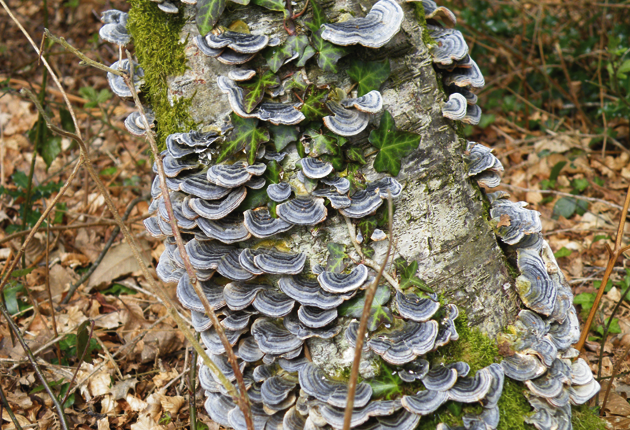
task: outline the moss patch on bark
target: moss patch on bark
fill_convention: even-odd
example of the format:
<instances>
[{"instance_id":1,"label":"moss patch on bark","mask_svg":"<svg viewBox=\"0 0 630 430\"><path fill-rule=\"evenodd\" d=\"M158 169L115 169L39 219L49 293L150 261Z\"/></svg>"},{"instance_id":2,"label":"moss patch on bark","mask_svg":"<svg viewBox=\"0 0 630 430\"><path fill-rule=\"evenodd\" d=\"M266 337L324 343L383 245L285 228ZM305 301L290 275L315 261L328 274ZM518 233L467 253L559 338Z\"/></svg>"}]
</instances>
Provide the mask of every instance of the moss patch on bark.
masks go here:
<instances>
[{"instance_id":1,"label":"moss patch on bark","mask_svg":"<svg viewBox=\"0 0 630 430\"><path fill-rule=\"evenodd\" d=\"M156 116L157 124L156 130L158 138L158 145L160 149L165 149L165 138L170 134L177 132L186 132L194 129L197 125L189 113L192 100L180 98L171 104L168 98L168 90L167 77L180 75L184 73L186 69L185 44L180 43L180 33L185 22L182 11L176 15L167 14L159 10L156 3L146 0L130 0L131 8L129 12L128 28L133 38L135 54L145 73L145 84L143 88L144 96L148 101Z\"/></svg>"},{"instance_id":2,"label":"moss patch on bark","mask_svg":"<svg viewBox=\"0 0 630 430\"><path fill-rule=\"evenodd\" d=\"M501 361L496 342L478 330L468 326L468 319L465 313L460 309L460 315L456 322L457 330L460 336L459 340L450 343L427 357L430 362L441 361L446 364L458 361L465 361L470 365L472 373L495 362ZM498 403L500 414L500 422L497 430L533 430L533 426L525 423L524 418L533 412L524 394L527 389L523 383L506 378L502 395ZM430 416L423 417L417 430L432 430L441 422L445 423L452 427L463 426L462 418L464 414L479 414L482 410L481 405L465 405L454 407L450 401L451 405L447 404ZM605 421L601 419L586 405L572 408L572 422L574 430L602 430L606 428Z\"/></svg>"}]
</instances>

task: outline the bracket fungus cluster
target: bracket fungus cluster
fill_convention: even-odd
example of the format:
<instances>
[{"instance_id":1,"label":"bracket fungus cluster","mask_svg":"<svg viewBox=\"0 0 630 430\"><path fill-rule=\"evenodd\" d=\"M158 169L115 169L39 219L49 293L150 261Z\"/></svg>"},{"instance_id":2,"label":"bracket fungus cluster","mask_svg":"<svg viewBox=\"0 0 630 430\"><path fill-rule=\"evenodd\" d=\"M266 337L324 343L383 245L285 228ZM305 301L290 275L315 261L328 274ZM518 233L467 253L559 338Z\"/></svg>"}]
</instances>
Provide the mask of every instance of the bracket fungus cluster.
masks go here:
<instances>
[{"instance_id":1,"label":"bracket fungus cluster","mask_svg":"<svg viewBox=\"0 0 630 430\"><path fill-rule=\"evenodd\" d=\"M347 380L341 375L327 373L325 363L307 352L326 342L351 354L356 344L366 291L375 281L376 271L363 260L347 264L348 258L333 255L334 245L326 263L288 245L291 234L304 236L327 225L327 220L338 216L351 225L377 213L387 198L398 199L404 194L404 184L387 174L370 175L371 181L359 181L347 172L343 154L366 139L375 115L392 103L376 88L354 92L311 83L302 68L312 57L327 72L346 52L341 50L322 61L321 43L340 46L362 45L361 49L383 49L400 31L410 5L391 0L379 0L364 16L330 24L317 4L319 17L310 35L263 35L221 30L194 38L199 54L228 66L215 82L230 108L227 119L184 133L171 133L161 154L173 217L172 221L157 176L152 187L151 216L144 221L148 233L166 243L156 270L161 281L177 284L177 298L190 315L211 360L229 380L237 379L220 338L196 293L175 242L171 221L179 228L195 275L234 352L248 392L255 429L342 429L348 393ZM514 353L474 372L467 362L434 360L436 350L459 339L457 305L441 303L436 294L389 281L378 286L368 321L362 361L364 379L357 385L350 427L368 430L409 430L450 402L481 405L480 413L463 415L463 430L496 429L499 424L499 406L506 377L522 383L533 411L525 420L539 429L570 429L571 405L583 404L600 390L588 366L571 346L578 339L579 327L570 289L542 235L539 214L507 199L507 193L487 193L497 236L521 273L514 283L524 306L510 330L500 338ZM438 14L455 23L454 13L430 0L421 0L428 21L425 30L436 42L430 53L450 98L441 107L444 117L476 125L481 115L473 89L483 87L484 80L460 31L445 28L434 19ZM224 427L246 429L245 417L217 376L200 360L199 379L207 397L205 408L212 420ZM487 189L499 186L503 166L487 147L470 141L465 155L469 177ZM116 10L104 13L101 37L118 44L124 42L126 15ZM373 389L380 377L395 375L401 388L393 398L385 398ZM393 232L374 228L369 233L350 236L357 246L389 240ZM131 133L139 135L149 132L139 113L132 113L125 122ZM107 76L113 91L123 98L131 95L121 77ZM380 121L389 137L398 132L388 111ZM169 14L179 11L175 4L162 0L157 6ZM141 89L143 70L134 64L134 83ZM126 71L131 63L122 59L119 66ZM155 118L148 110L147 121L151 128ZM436 428L446 430L452 428L442 422Z\"/></svg>"}]
</instances>

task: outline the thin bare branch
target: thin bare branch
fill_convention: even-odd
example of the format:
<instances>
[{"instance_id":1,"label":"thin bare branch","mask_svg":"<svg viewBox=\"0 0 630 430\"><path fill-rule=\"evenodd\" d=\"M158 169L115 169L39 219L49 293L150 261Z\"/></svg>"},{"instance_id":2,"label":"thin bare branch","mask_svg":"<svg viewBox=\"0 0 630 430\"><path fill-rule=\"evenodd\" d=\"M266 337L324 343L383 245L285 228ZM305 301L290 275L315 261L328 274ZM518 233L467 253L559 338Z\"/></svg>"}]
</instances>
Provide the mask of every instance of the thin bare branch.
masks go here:
<instances>
[{"instance_id":1,"label":"thin bare branch","mask_svg":"<svg viewBox=\"0 0 630 430\"><path fill-rule=\"evenodd\" d=\"M152 288L164 303L168 304L167 308L170 315L174 320L182 332L202 358L204 362L218 377L226 389L233 397L237 398L236 389L209 357L204 349L196 340L185 320L178 314L176 305L161 285L159 285L151 275L145 262L139 250L138 244L118 213L109 192L94 169L88 154L87 147L81 136L80 128L73 108L64 89L50 64L42 56L42 62L50 74L51 78L62 94L65 103L75 126L76 133L70 133L53 125L50 129L59 135L67 137L76 141L80 149L82 160L90 176L96 184L99 191L103 197L108 208L113 215L131 249L135 259L138 263L145 278ZM16 18L6 4L4 0L0 0L0 3L25 36L35 51L39 55L40 51L28 33Z\"/></svg>"},{"instance_id":2,"label":"thin bare branch","mask_svg":"<svg viewBox=\"0 0 630 430\"><path fill-rule=\"evenodd\" d=\"M345 410L343 430L350 430L353 409L361 357L364 339L367 328L367 324L376 290L384 271L391 253L393 238L393 222L393 205L391 195L388 189L388 195L389 233L389 242L387 252L384 260L374 281L368 288L365 294L365 301L363 310L360 321L356 342L352 367L350 377L348 383L348 396Z\"/></svg>"},{"instance_id":3,"label":"thin bare branch","mask_svg":"<svg viewBox=\"0 0 630 430\"><path fill-rule=\"evenodd\" d=\"M10 328L14 333L28 357L29 360L38 378L52 401L59 416L61 428L64 430L69 430L68 426L62 405L50 387L32 352L26 343L21 333L19 328L13 320L11 316L3 304L0 304L0 311L6 320Z\"/></svg>"},{"instance_id":4,"label":"thin bare branch","mask_svg":"<svg viewBox=\"0 0 630 430\"><path fill-rule=\"evenodd\" d=\"M204 305L205 312L209 316L214 328L222 343L238 384L240 395L236 400L245 417L246 425L249 430L254 430L254 426L245 385L234 351L215 313L202 289L197 279L179 230L173 210L161 156L156 143L153 132L150 127L143 106L138 97L137 92L133 84L133 75L123 77L132 95L145 127L147 139L150 145L157 168L160 188L169 219L169 223L191 284ZM126 51L129 61L132 61L130 53Z\"/></svg>"},{"instance_id":5,"label":"thin bare branch","mask_svg":"<svg viewBox=\"0 0 630 430\"><path fill-rule=\"evenodd\" d=\"M45 37L46 37L59 44L82 60L84 64L82 65L88 65L109 73L111 73L120 76L125 76L125 73L119 70L111 68L91 59L68 43L63 37L58 37L54 35L46 28L44 31Z\"/></svg>"}]
</instances>

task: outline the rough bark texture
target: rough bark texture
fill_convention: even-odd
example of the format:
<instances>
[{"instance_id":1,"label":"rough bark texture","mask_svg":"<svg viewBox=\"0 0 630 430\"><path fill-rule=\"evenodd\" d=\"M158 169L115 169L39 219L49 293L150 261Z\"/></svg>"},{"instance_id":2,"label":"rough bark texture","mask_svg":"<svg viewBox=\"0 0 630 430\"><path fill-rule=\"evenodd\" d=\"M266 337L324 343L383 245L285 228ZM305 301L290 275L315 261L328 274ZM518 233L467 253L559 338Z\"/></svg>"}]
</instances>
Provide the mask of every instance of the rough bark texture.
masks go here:
<instances>
[{"instance_id":1,"label":"rough bark texture","mask_svg":"<svg viewBox=\"0 0 630 430\"><path fill-rule=\"evenodd\" d=\"M384 48L377 50L359 48L359 55L368 60L390 59L392 74L381 89L385 107L394 117L398 128L418 133L422 136L420 147L403 161L403 167L397 179L406 187L402 197L397 200L394 218L395 255L419 262L419 276L447 299L466 310L471 324L493 336L514 317L517 310L517 298L511 286L513 281L507 271L505 259L489 223L481 191L466 175L465 140L458 136L455 123L442 117L441 106L445 98L438 81L423 35L424 28L420 25L410 4L404 4L405 18L402 31ZM183 76L168 77L170 98L193 97L190 113L194 120L205 127L222 120L231 112L227 98L216 86L217 77L226 74L232 68L200 53L191 39L198 34L192 15L182 30L182 40L187 40L186 53L189 69ZM325 262L327 255L326 244L331 241L351 245L344 220L338 216L327 221L323 226L311 229L294 229L286 240L288 247L307 253L312 264ZM255 6L239 7L233 4L233 10L226 10L218 23L227 27L234 21L242 20L248 24L252 33L286 38L286 32L282 27L282 14ZM306 67L309 80L317 84L328 84L347 90L353 85L345 72L349 62L347 57L339 61L339 74L324 74L316 67ZM362 16L370 9L372 2L347 0L323 4L330 20L334 22L347 14ZM375 180L379 176L371 167L373 155L362 171L368 180ZM375 246L375 260L381 261L387 245L378 241ZM299 157L293 150L290 159L284 166L286 172L290 173ZM369 129L353 140L366 142ZM300 1L294 10L304 8L304 2ZM308 19L310 12L303 16Z\"/></svg>"}]
</instances>

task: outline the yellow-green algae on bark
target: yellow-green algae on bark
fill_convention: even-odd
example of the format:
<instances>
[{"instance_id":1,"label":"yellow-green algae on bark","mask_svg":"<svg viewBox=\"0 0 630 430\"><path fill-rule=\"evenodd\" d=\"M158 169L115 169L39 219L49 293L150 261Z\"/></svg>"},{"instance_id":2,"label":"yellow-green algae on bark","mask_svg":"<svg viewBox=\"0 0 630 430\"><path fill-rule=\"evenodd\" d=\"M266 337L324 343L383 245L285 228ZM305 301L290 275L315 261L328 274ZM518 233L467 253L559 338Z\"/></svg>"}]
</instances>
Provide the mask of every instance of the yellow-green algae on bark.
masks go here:
<instances>
[{"instance_id":1,"label":"yellow-green algae on bark","mask_svg":"<svg viewBox=\"0 0 630 430\"><path fill-rule=\"evenodd\" d=\"M440 361L446 364L458 361L465 361L471 366L471 372L475 372L493 363L499 363L501 359L496 341L475 328L469 327L467 315L460 309L460 314L456 322L457 331L460 335L459 340L449 343L426 357L429 362ZM506 377L501 398L498 403L500 415L500 421L497 430L531 430L535 427L524 422L524 418L532 413L532 409L523 393L528 390L524 384ZM482 412L482 407L478 405L462 405L461 409L455 408L447 404L439 409L430 416L422 417L417 430L434 430L438 423L442 422L454 427L463 425L462 418L465 413L476 415ZM574 430L606 430L606 422L598 417L597 413L585 405L577 407L572 407L572 424Z\"/></svg>"},{"instance_id":2,"label":"yellow-green algae on bark","mask_svg":"<svg viewBox=\"0 0 630 430\"><path fill-rule=\"evenodd\" d=\"M161 150L165 148L165 138L170 134L177 132L189 132L197 127L189 112L193 100L181 98L170 102L168 96L168 90L167 77L181 75L186 71L186 59L184 51L185 43L180 43L180 32L186 20L181 13L176 15L166 14L158 8L156 3L149 0L129 0L131 7L129 14L128 28L133 38L134 52L145 73L145 84L142 89L144 96L148 101L156 116L157 124L156 130L158 138L158 145Z\"/></svg>"}]
</instances>

